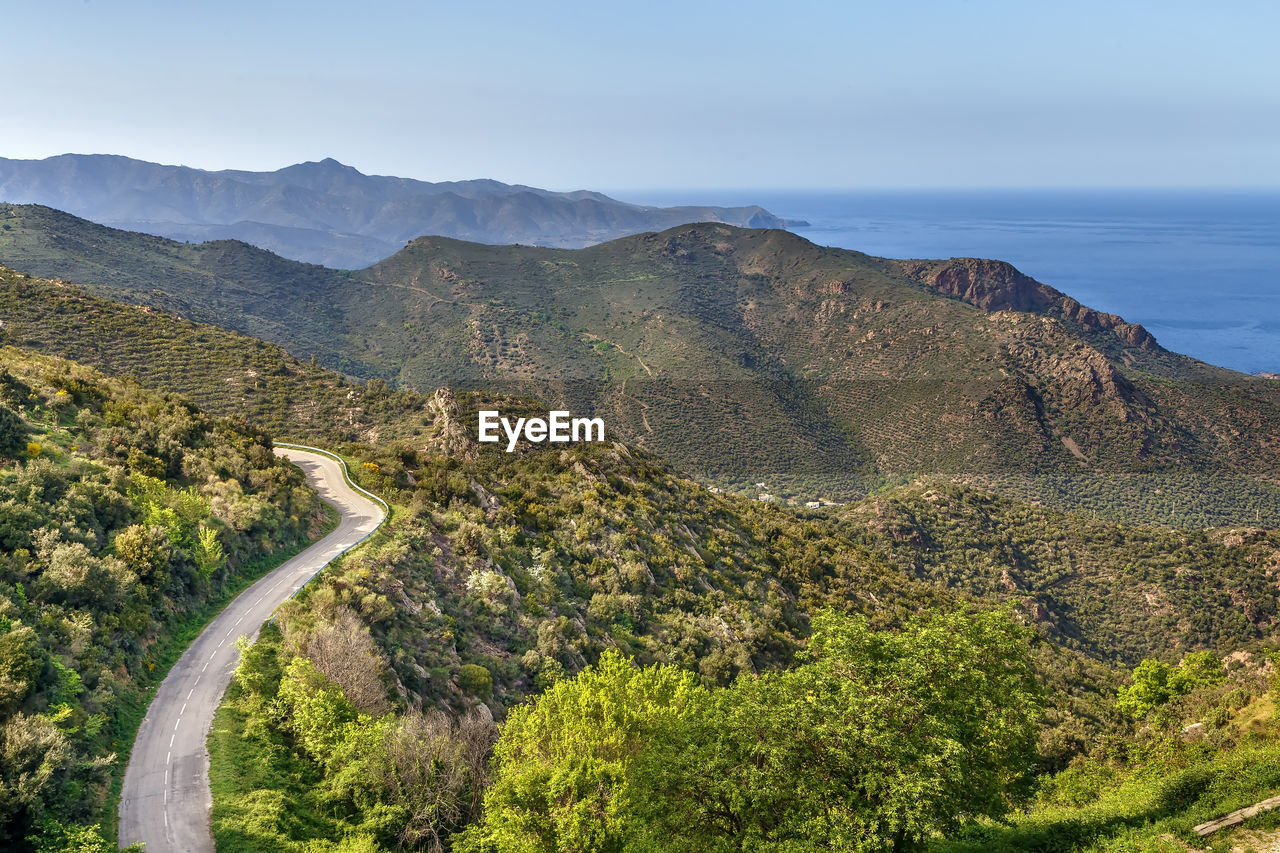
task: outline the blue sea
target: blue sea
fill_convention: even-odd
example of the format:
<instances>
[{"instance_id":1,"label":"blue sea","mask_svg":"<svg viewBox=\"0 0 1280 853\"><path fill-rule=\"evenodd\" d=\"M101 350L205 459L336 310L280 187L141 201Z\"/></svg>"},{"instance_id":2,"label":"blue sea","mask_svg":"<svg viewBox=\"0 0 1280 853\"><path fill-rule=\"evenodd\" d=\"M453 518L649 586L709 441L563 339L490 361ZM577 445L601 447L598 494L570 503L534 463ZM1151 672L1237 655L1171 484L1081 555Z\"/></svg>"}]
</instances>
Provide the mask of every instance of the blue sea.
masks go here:
<instances>
[{"instance_id":1,"label":"blue sea","mask_svg":"<svg viewBox=\"0 0 1280 853\"><path fill-rule=\"evenodd\" d=\"M613 197L644 204L759 204L782 218L807 220L811 225L791 229L815 243L895 258L987 257L1009 261L1026 274L1064 292L1087 305L1144 325L1166 348L1245 373L1280 370L1280 192L1170 191L731 191L702 190L673 192L619 191Z\"/></svg>"}]
</instances>

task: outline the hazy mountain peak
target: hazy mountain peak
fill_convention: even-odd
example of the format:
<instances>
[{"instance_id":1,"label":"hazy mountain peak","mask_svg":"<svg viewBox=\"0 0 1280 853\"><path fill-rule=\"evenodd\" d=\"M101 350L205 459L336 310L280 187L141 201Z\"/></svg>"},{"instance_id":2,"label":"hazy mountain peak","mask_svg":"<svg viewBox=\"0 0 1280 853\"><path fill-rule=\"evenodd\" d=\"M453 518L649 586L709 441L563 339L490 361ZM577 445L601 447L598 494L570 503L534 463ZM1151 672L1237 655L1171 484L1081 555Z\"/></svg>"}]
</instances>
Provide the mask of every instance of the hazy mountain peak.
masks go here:
<instances>
[{"instance_id":1,"label":"hazy mountain peak","mask_svg":"<svg viewBox=\"0 0 1280 853\"><path fill-rule=\"evenodd\" d=\"M331 157L318 161L306 161L279 169L274 174L284 176L307 175L346 175L363 178L368 177L352 166L346 165Z\"/></svg>"}]
</instances>

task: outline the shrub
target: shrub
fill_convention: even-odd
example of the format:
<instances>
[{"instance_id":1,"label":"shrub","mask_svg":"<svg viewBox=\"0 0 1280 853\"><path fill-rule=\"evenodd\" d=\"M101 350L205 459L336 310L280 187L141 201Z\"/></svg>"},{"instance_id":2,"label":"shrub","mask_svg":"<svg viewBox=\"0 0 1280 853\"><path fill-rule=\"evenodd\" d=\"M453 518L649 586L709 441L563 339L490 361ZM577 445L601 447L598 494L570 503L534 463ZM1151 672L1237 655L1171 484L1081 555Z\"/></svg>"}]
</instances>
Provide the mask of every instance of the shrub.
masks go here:
<instances>
[{"instance_id":1,"label":"shrub","mask_svg":"<svg viewBox=\"0 0 1280 853\"><path fill-rule=\"evenodd\" d=\"M0 404L0 452L6 455L15 456L22 451L29 433L29 427L19 414L7 406Z\"/></svg>"},{"instance_id":2,"label":"shrub","mask_svg":"<svg viewBox=\"0 0 1280 853\"><path fill-rule=\"evenodd\" d=\"M479 699L487 699L492 693L492 676L487 668L473 664L463 664L459 676L459 685L465 692Z\"/></svg>"}]
</instances>

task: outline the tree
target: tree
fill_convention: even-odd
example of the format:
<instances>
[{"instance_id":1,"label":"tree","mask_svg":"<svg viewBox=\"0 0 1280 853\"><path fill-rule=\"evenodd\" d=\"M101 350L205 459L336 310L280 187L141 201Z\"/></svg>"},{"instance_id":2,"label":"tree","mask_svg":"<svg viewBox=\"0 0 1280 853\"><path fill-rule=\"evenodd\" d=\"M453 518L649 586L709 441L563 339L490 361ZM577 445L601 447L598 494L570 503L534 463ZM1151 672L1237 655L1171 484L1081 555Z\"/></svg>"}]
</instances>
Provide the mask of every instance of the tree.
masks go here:
<instances>
[{"instance_id":1,"label":"tree","mask_svg":"<svg viewBox=\"0 0 1280 853\"><path fill-rule=\"evenodd\" d=\"M112 540L113 552L144 581L161 590L168 581L167 569L172 555L171 544L164 528L157 526L147 526L134 524L120 531Z\"/></svg>"},{"instance_id":2,"label":"tree","mask_svg":"<svg viewBox=\"0 0 1280 853\"><path fill-rule=\"evenodd\" d=\"M35 853L116 853L117 847L103 838L101 831L97 825L78 825L65 823L47 817L32 840ZM126 847L119 853L143 853L144 845L140 843Z\"/></svg>"},{"instance_id":3,"label":"tree","mask_svg":"<svg viewBox=\"0 0 1280 853\"><path fill-rule=\"evenodd\" d=\"M35 632L31 627L10 622L7 618L0 618L0 714L15 708L30 692L44 665L45 656Z\"/></svg>"},{"instance_id":4,"label":"tree","mask_svg":"<svg viewBox=\"0 0 1280 853\"><path fill-rule=\"evenodd\" d=\"M124 594L133 590L137 583L137 577L122 560L113 556L97 557L81 542L62 542L60 532L47 529L36 536L37 552L43 568L38 584L43 594L50 600L62 602L72 606L95 605L108 608L117 606Z\"/></svg>"},{"instance_id":5,"label":"tree","mask_svg":"<svg viewBox=\"0 0 1280 853\"><path fill-rule=\"evenodd\" d=\"M1043 699L1031 665L1028 634L1000 613L962 612L917 617L896 633L872 631L865 620L826 612L814 618L814 633L800 666L778 674L740 680L734 689L716 692L712 711L650 761L660 794L646 820L656 841L682 827L697 827L701 841L666 849L889 851L955 828L967 818L1001 815L1008 807L1010 786L1032 766Z\"/></svg>"},{"instance_id":6,"label":"tree","mask_svg":"<svg viewBox=\"0 0 1280 853\"><path fill-rule=\"evenodd\" d=\"M211 527L201 526L198 530L197 539L193 554L200 576L206 581L217 571L225 567L225 557L223 548L217 537L217 531Z\"/></svg>"},{"instance_id":7,"label":"tree","mask_svg":"<svg viewBox=\"0 0 1280 853\"><path fill-rule=\"evenodd\" d=\"M389 801L404 810L400 843L410 849L425 849L434 853L444 850L447 836L477 816L488 777L487 760L496 735L496 728L487 713L473 709L454 721L438 710L426 713L411 711L390 727L385 740L380 782Z\"/></svg>"},{"instance_id":8,"label":"tree","mask_svg":"<svg viewBox=\"0 0 1280 853\"><path fill-rule=\"evenodd\" d=\"M0 453L14 458L25 451L30 428L19 414L7 406L0 404Z\"/></svg>"},{"instance_id":9,"label":"tree","mask_svg":"<svg viewBox=\"0 0 1280 853\"><path fill-rule=\"evenodd\" d=\"M637 755L691 709L703 692L692 675L673 666L636 667L615 651L606 651L596 666L587 668L576 677L556 683L534 702L512 709L494 751L494 782L486 793L484 822L470 829L457 849L477 851L603 851L627 849L627 840L639 827L632 805L643 789L632 773Z\"/></svg>"},{"instance_id":10,"label":"tree","mask_svg":"<svg viewBox=\"0 0 1280 853\"><path fill-rule=\"evenodd\" d=\"M1119 690L1116 705L1122 711L1136 719L1141 719L1154 709L1167 703L1174 696L1169 685L1169 678L1172 668L1167 664L1154 659L1144 659L1133 671L1131 684Z\"/></svg>"},{"instance_id":11,"label":"tree","mask_svg":"<svg viewBox=\"0 0 1280 853\"><path fill-rule=\"evenodd\" d=\"M1199 686L1221 684L1225 679L1221 661L1209 651L1188 653L1176 667L1154 659L1144 659L1133 671L1131 684L1118 690L1116 707L1136 720L1143 719L1154 710L1165 705L1173 699L1187 694Z\"/></svg>"},{"instance_id":12,"label":"tree","mask_svg":"<svg viewBox=\"0 0 1280 853\"><path fill-rule=\"evenodd\" d=\"M13 845L43 816L46 803L57 800L66 776L76 763L73 748L53 720L46 716L17 713L0 726L0 846Z\"/></svg>"},{"instance_id":13,"label":"tree","mask_svg":"<svg viewBox=\"0 0 1280 853\"><path fill-rule=\"evenodd\" d=\"M484 823L466 834L463 851L740 851L897 850L949 830L970 818L1001 815L1009 807L1011 785L1032 767L1043 697L1030 661L1029 633L1001 613L965 611L916 617L897 632L872 631L865 619L827 612L813 619L814 634L797 668L763 677L745 676L730 688L707 692L674 666L636 669L615 653L605 653L599 665L554 686L536 702L513 711L495 749L494 783L486 797Z\"/></svg>"},{"instance_id":14,"label":"tree","mask_svg":"<svg viewBox=\"0 0 1280 853\"><path fill-rule=\"evenodd\" d=\"M383 678L387 668L385 660L368 628L353 611L346 607L338 607L330 620L320 622L305 636L303 644L306 655L318 670L341 687L343 695L361 712L372 715L379 715L389 710L386 685Z\"/></svg>"},{"instance_id":15,"label":"tree","mask_svg":"<svg viewBox=\"0 0 1280 853\"><path fill-rule=\"evenodd\" d=\"M1226 679L1222 661L1210 651L1203 650L1186 654L1180 663L1170 674L1170 688L1176 695L1184 695L1199 687L1222 684Z\"/></svg>"},{"instance_id":16,"label":"tree","mask_svg":"<svg viewBox=\"0 0 1280 853\"><path fill-rule=\"evenodd\" d=\"M492 692L492 676L489 670L483 666L472 664L462 664L459 675L459 687L468 694L482 700L488 699Z\"/></svg>"},{"instance_id":17,"label":"tree","mask_svg":"<svg viewBox=\"0 0 1280 853\"><path fill-rule=\"evenodd\" d=\"M295 657L286 667L278 689L278 700L286 716L287 726L295 735L303 751L319 765L326 766L347 735L346 728L357 722L358 715L356 709L343 695L340 687L327 678L305 657Z\"/></svg>"}]
</instances>

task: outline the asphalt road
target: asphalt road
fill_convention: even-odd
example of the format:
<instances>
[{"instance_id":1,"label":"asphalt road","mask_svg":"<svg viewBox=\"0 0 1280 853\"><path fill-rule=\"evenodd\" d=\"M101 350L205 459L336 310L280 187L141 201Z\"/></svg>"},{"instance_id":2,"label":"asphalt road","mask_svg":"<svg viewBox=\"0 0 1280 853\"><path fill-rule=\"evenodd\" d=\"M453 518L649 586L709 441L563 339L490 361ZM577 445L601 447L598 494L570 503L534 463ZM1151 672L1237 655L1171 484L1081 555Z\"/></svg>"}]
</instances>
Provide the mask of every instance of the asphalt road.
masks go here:
<instances>
[{"instance_id":1,"label":"asphalt road","mask_svg":"<svg viewBox=\"0 0 1280 853\"><path fill-rule=\"evenodd\" d=\"M384 517L383 509L347 485L337 462L322 455L278 447L275 452L299 466L321 497L341 513L341 522L333 532L265 576L231 602L188 648L159 687L140 726L123 781L118 834L121 847L144 841L146 853L211 853L215 850L210 828L211 795L206 740L215 711L230 680L239 655L235 643L239 636L255 637L262 623L318 570L373 531Z\"/></svg>"}]
</instances>

